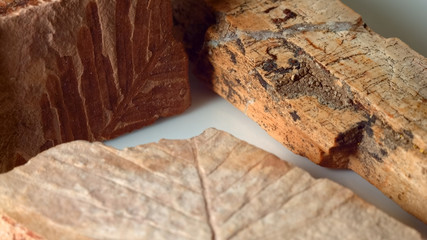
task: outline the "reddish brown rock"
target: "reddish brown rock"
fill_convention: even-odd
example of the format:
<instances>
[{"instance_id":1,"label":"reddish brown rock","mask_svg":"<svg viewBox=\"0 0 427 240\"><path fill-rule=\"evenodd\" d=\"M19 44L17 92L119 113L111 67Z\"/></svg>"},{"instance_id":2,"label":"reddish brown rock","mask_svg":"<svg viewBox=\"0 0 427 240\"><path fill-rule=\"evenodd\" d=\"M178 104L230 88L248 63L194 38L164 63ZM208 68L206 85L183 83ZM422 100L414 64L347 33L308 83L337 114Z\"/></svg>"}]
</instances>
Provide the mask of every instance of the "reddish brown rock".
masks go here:
<instances>
[{"instance_id":1,"label":"reddish brown rock","mask_svg":"<svg viewBox=\"0 0 427 240\"><path fill-rule=\"evenodd\" d=\"M165 117L183 112L190 105L187 59L181 43L176 40L172 33L172 10L168 0L155 0L151 1L133 0L114 1L100 0L8 1L2 0L0 6L0 172L8 170L22 163L39 152L55 145L77 139L96 140L109 139L152 123L160 117Z\"/></svg>"},{"instance_id":2,"label":"reddish brown rock","mask_svg":"<svg viewBox=\"0 0 427 240\"><path fill-rule=\"evenodd\" d=\"M33 232L27 229L12 219L3 214L0 214L0 239L5 240L40 240L44 238L42 238Z\"/></svg>"},{"instance_id":3,"label":"reddish brown rock","mask_svg":"<svg viewBox=\"0 0 427 240\"><path fill-rule=\"evenodd\" d=\"M202 135L186 140L164 140L123 150L118 150L96 143L77 141L54 147L38 155L26 164L0 176L0 214L16 221L10 223L34 232L43 239L61 240L100 239L304 239L310 240L319 239L339 240L344 239L409 239L414 240L421 239L419 233L395 220L361 199L349 190L329 180L312 178L308 173L281 160L275 156L223 132L209 128ZM10 236L15 230L3 224L0 216L0 236ZM30 237L24 235L22 239L33 239ZM14 238L1 238L7 240Z\"/></svg>"},{"instance_id":4,"label":"reddish brown rock","mask_svg":"<svg viewBox=\"0 0 427 240\"><path fill-rule=\"evenodd\" d=\"M210 84L213 90L251 117L272 136L296 153L307 157L316 163L327 167L352 169L372 183L408 211L427 223L427 120L427 60L398 39L386 39L373 32L365 25L360 16L337 0L263 1L249 0L218 1L204 0L199 9L210 9L210 13L216 16L216 24L210 27L206 35L202 56L199 62L199 76ZM196 0L175 0L175 6L185 6L182 2L190 2L197 7ZM192 34L193 29L188 29L188 34Z\"/></svg>"}]
</instances>

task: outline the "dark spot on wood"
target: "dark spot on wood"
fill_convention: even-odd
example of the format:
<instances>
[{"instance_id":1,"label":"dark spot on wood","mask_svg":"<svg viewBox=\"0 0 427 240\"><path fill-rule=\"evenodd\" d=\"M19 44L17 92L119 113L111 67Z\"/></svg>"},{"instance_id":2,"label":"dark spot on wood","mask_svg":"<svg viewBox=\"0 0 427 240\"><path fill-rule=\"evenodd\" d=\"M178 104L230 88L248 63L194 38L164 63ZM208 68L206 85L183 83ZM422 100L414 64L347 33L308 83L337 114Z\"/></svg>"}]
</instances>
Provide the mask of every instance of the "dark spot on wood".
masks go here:
<instances>
[{"instance_id":1,"label":"dark spot on wood","mask_svg":"<svg viewBox=\"0 0 427 240\"><path fill-rule=\"evenodd\" d=\"M371 116L367 115L366 117L367 119L366 121L362 121L358 123L357 122L357 127L360 131L364 130L366 133L368 137L372 138L374 135L374 133L371 127L376 120L376 118L375 116Z\"/></svg>"},{"instance_id":2,"label":"dark spot on wood","mask_svg":"<svg viewBox=\"0 0 427 240\"><path fill-rule=\"evenodd\" d=\"M295 47L294 52L294 57L296 58L304 53L304 52L301 48L297 47Z\"/></svg>"},{"instance_id":3,"label":"dark spot on wood","mask_svg":"<svg viewBox=\"0 0 427 240\"><path fill-rule=\"evenodd\" d=\"M297 14L292 11L291 10L286 8L283 12L286 16L285 18L287 19L285 21L292 18L296 18L297 16Z\"/></svg>"},{"instance_id":4,"label":"dark spot on wood","mask_svg":"<svg viewBox=\"0 0 427 240\"><path fill-rule=\"evenodd\" d=\"M368 123L367 121L368 126L372 126L376 121L377 119L378 118L374 115L368 117Z\"/></svg>"},{"instance_id":5,"label":"dark spot on wood","mask_svg":"<svg viewBox=\"0 0 427 240\"><path fill-rule=\"evenodd\" d=\"M358 122L356 125L356 127L358 130L362 130L367 126L367 122L365 121L360 121L362 122Z\"/></svg>"},{"instance_id":6,"label":"dark spot on wood","mask_svg":"<svg viewBox=\"0 0 427 240\"><path fill-rule=\"evenodd\" d=\"M289 65L290 65L296 69L300 69L301 67L301 65L299 61L295 59L288 59L288 61Z\"/></svg>"},{"instance_id":7,"label":"dark spot on wood","mask_svg":"<svg viewBox=\"0 0 427 240\"><path fill-rule=\"evenodd\" d=\"M255 76L258 80L259 82L265 90L267 90L269 85L262 77L257 71L255 74Z\"/></svg>"},{"instance_id":8,"label":"dark spot on wood","mask_svg":"<svg viewBox=\"0 0 427 240\"><path fill-rule=\"evenodd\" d=\"M427 168L422 167L424 168L422 168L422 173L423 175L427 175Z\"/></svg>"},{"instance_id":9,"label":"dark spot on wood","mask_svg":"<svg viewBox=\"0 0 427 240\"><path fill-rule=\"evenodd\" d=\"M368 136L372 138L374 135L374 133L372 129L369 125L366 125L365 129L365 133L366 132Z\"/></svg>"},{"instance_id":10,"label":"dark spot on wood","mask_svg":"<svg viewBox=\"0 0 427 240\"><path fill-rule=\"evenodd\" d=\"M296 111L291 112L289 113L291 116L294 122L295 122L301 119L299 115L298 115Z\"/></svg>"},{"instance_id":11,"label":"dark spot on wood","mask_svg":"<svg viewBox=\"0 0 427 240\"><path fill-rule=\"evenodd\" d=\"M234 83L230 81L226 75L222 74L221 77L225 86L227 87L227 90L223 89L222 93L226 96L227 100L232 101L230 102L234 102L236 101L235 97L241 98L240 97L234 89Z\"/></svg>"},{"instance_id":12,"label":"dark spot on wood","mask_svg":"<svg viewBox=\"0 0 427 240\"><path fill-rule=\"evenodd\" d=\"M290 9L286 9L282 12L286 15L282 18L276 18L272 19L273 23L278 24L284 23L290 19L293 19L297 17L297 14L293 12Z\"/></svg>"},{"instance_id":13,"label":"dark spot on wood","mask_svg":"<svg viewBox=\"0 0 427 240\"><path fill-rule=\"evenodd\" d=\"M273 23L278 24L280 24L283 20L280 18L274 18L273 20L272 18Z\"/></svg>"},{"instance_id":14,"label":"dark spot on wood","mask_svg":"<svg viewBox=\"0 0 427 240\"><path fill-rule=\"evenodd\" d=\"M414 137L413 133L409 130L403 130L404 134L405 134L411 139L415 138Z\"/></svg>"},{"instance_id":15,"label":"dark spot on wood","mask_svg":"<svg viewBox=\"0 0 427 240\"><path fill-rule=\"evenodd\" d=\"M339 133L335 141L337 141L336 142L338 146L350 146L354 148L356 148L358 143L361 141L363 136L362 135L360 129L364 127L365 125L366 124L362 121L363 122L358 123L355 127L345 132Z\"/></svg>"},{"instance_id":16,"label":"dark spot on wood","mask_svg":"<svg viewBox=\"0 0 427 240\"><path fill-rule=\"evenodd\" d=\"M380 152L382 155L383 156L385 157L388 156L388 152L384 149L381 149Z\"/></svg>"},{"instance_id":17,"label":"dark spot on wood","mask_svg":"<svg viewBox=\"0 0 427 240\"><path fill-rule=\"evenodd\" d=\"M264 106L264 112L270 112L269 108L266 106Z\"/></svg>"},{"instance_id":18,"label":"dark spot on wood","mask_svg":"<svg viewBox=\"0 0 427 240\"><path fill-rule=\"evenodd\" d=\"M404 134L395 131L388 125L376 120L378 119L374 116L369 117L367 121L363 121L360 126L364 126L363 131L365 134L361 143L361 146L364 145L364 151L370 150L369 156L377 160L381 159L381 163L384 158L388 156L391 151L395 150L399 147L404 149L408 149L412 147L409 138ZM374 126L374 122L376 126L384 130L380 134L381 138L382 139L378 140L384 144L378 145L377 140L374 139L374 132L371 127Z\"/></svg>"},{"instance_id":19,"label":"dark spot on wood","mask_svg":"<svg viewBox=\"0 0 427 240\"><path fill-rule=\"evenodd\" d=\"M323 51L324 50L320 47L314 44L310 39L306 38L305 39L310 45L316 49Z\"/></svg>"},{"instance_id":20,"label":"dark spot on wood","mask_svg":"<svg viewBox=\"0 0 427 240\"><path fill-rule=\"evenodd\" d=\"M376 160L378 162L383 163L383 159L377 154L376 153L368 152L370 156Z\"/></svg>"},{"instance_id":21,"label":"dark spot on wood","mask_svg":"<svg viewBox=\"0 0 427 240\"><path fill-rule=\"evenodd\" d=\"M245 49L245 48L240 38L236 40L236 43L239 49L244 56L246 52Z\"/></svg>"},{"instance_id":22,"label":"dark spot on wood","mask_svg":"<svg viewBox=\"0 0 427 240\"><path fill-rule=\"evenodd\" d=\"M272 73L277 74L285 74L290 72L293 68L293 66L286 68L282 67L278 68L278 66L276 62L277 56L273 55L274 54L269 53L269 49L267 49L267 54L268 54L273 58L267 60L263 63L262 68L263 70L268 72L268 74Z\"/></svg>"},{"instance_id":23,"label":"dark spot on wood","mask_svg":"<svg viewBox=\"0 0 427 240\"><path fill-rule=\"evenodd\" d=\"M353 105L354 110L359 111L364 111L364 108L362 104L356 101L353 101L352 105ZM363 116L368 119L370 117L368 116L370 115L366 114ZM349 91L352 91L348 89L346 89Z\"/></svg>"},{"instance_id":24,"label":"dark spot on wood","mask_svg":"<svg viewBox=\"0 0 427 240\"><path fill-rule=\"evenodd\" d=\"M363 26L365 29L369 26L365 23L364 22Z\"/></svg>"},{"instance_id":25,"label":"dark spot on wood","mask_svg":"<svg viewBox=\"0 0 427 240\"><path fill-rule=\"evenodd\" d=\"M271 53L271 50L277 47L269 47L266 49L266 53L275 61L277 60L277 56L275 54Z\"/></svg>"},{"instance_id":26,"label":"dark spot on wood","mask_svg":"<svg viewBox=\"0 0 427 240\"><path fill-rule=\"evenodd\" d=\"M263 64L262 69L265 71L269 72L274 71L278 67L275 61L271 59L266 60Z\"/></svg>"},{"instance_id":27,"label":"dark spot on wood","mask_svg":"<svg viewBox=\"0 0 427 240\"><path fill-rule=\"evenodd\" d=\"M381 139L386 147L392 150L398 149L396 148L399 147L406 149L409 149L413 147L411 139L405 134L401 133L402 132L397 132L394 130L388 125L383 125L383 129L384 129L382 134L383 136Z\"/></svg>"},{"instance_id":28,"label":"dark spot on wood","mask_svg":"<svg viewBox=\"0 0 427 240\"><path fill-rule=\"evenodd\" d=\"M236 65L237 63L236 57L234 53L227 48L225 48L225 49L227 53L230 57L231 62Z\"/></svg>"},{"instance_id":29,"label":"dark spot on wood","mask_svg":"<svg viewBox=\"0 0 427 240\"><path fill-rule=\"evenodd\" d=\"M281 68L281 66L274 65L272 60L264 63L264 67L270 71L264 77L271 79L271 83L273 83L276 90L280 95L286 98L298 98L304 96L312 96L318 99L319 103L320 103L334 109L353 108L352 101L353 97L350 92L346 90L345 86L340 87L335 84L335 80L326 69L323 68L314 63L312 58L305 53L302 49L283 39L283 43L281 46L292 52L295 57L288 59L285 68ZM269 56L275 56L271 52Z\"/></svg>"},{"instance_id":30,"label":"dark spot on wood","mask_svg":"<svg viewBox=\"0 0 427 240\"><path fill-rule=\"evenodd\" d=\"M271 7L267 9L263 12L265 13L268 13L273 10L277 8L278 7Z\"/></svg>"},{"instance_id":31,"label":"dark spot on wood","mask_svg":"<svg viewBox=\"0 0 427 240\"><path fill-rule=\"evenodd\" d=\"M237 72L238 71L232 68L228 70L230 74L231 73L232 74Z\"/></svg>"},{"instance_id":32,"label":"dark spot on wood","mask_svg":"<svg viewBox=\"0 0 427 240\"><path fill-rule=\"evenodd\" d=\"M274 73L283 74L289 73L291 70L290 68L284 68L282 67L274 71Z\"/></svg>"}]
</instances>

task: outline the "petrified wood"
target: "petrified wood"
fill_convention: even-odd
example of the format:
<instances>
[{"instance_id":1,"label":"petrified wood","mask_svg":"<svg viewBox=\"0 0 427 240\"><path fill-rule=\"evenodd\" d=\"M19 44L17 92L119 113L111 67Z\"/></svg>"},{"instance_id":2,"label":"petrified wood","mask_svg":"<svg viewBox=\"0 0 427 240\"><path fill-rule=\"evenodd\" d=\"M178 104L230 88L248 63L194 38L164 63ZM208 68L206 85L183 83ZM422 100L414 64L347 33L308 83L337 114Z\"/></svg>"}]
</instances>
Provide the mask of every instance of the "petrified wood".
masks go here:
<instances>
[{"instance_id":1,"label":"petrified wood","mask_svg":"<svg viewBox=\"0 0 427 240\"><path fill-rule=\"evenodd\" d=\"M201 9L207 9L206 4L217 18L217 23L209 28L198 68L199 76L207 81L214 90L252 118L272 136L295 152L323 166L352 169L376 186L405 209L427 223L427 60L399 40L383 38L369 29L357 14L337 0L261 1L250 0L216 1L205 0Z\"/></svg>"},{"instance_id":2,"label":"petrified wood","mask_svg":"<svg viewBox=\"0 0 427 240\"><path fill-rule=\"evenodd\" d=\"M187 59L182 44L175 39L172 33L172 10L169 0L154 0L150 1L134 0L111 1L107 0L71 0L33 1L0 1L0 173L22 163L39 152L55 145L77 139L94 140L103 140L111 138L152 123L160 117L165 117L183 112L190 105Z\"/></svg>"},{"instance_id":3,"label":"petrified wood","mask_svg":"<svg viewBox=\"0 0 427 240\"><path fill-rule=\"evenodd\" d=\"M201 135L188 140L166 140L123 150L118 150L96 143L77 141L60 145L41 153L26 164L0 176L0 236L14 236L10 229L27 229L28 236L46 239L245 239L421 239L418 233L383 213L338 184L325 179L314 180L308 173L281 160L275 156L223 132L213 129L209 129Z\"/></svg>"}]
</instances>

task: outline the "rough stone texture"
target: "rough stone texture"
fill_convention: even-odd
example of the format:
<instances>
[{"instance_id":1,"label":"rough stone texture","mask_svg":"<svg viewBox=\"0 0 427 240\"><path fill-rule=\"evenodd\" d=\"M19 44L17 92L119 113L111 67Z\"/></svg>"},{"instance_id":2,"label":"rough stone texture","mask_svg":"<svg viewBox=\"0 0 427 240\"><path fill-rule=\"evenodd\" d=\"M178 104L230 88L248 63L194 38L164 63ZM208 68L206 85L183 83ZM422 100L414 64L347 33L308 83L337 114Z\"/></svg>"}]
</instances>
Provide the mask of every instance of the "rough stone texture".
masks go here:
<instances>
[{"instance_id":1,"label":"rough stone texture","mask_svg":"<svg viewBox=\"0 0 427 240\"><path fill-rule=\"evenodd\" d=\"M24 227L17 223L12 219L4 215L1 215L0 220L0 239L5 240L40 240L44 238L42 238L34 233L35 232L30 231Z\"/></svg>"},{"instance_id":2,"label":"rough stone texture","mask_svg":"<svg viewBox=\"0 0 427 240\"><path fill-rule=\"evenodd\" d=\"M121 1L99 0L58 0L46 1L36 0L8 1L0 0L0 172L8 170L22 163L39 152L55 145L77 139L94 140L105 140L152 123L158 118L182 113L190 105L187 58L183 46L173 36L172 9L169 0L125 0Z\"/></svg>"},{"instance_id":3,"label":"rough stone texture","mask_svg":"<svg viewBox=\"0 0 427 240\"><path fill-rule=\"evenodd\" d=\"M215 1L205 0L199 10L210 9L210 14L216 15L216 24L210 27L206 35L204 49L199 64L199 76L207 81L217 93L225 98L257 122L271 135L294 152L307 157L316 163L327 167L352 169L376 186L405 209L427 223L427 60L397 39L386 39L371 31L357 14L337 0L260 1L250 0ZM175 5L182 1L197 2L190 0L175 0ZM192 30L187 28L188 34L192 34Z\"/></svg>"},{"instance_id":4,"label":"rough stone texture","mask_svg":"<svg viewBox=\"0 0 427 240\"><path fill-rule=\"evenodd\" d=\"M121 151L96 143L77 141L52 148L38 155L26 164L0 176L0 213L14 220L45 239L268 239L420 239L420 235L362 200L347 189L326 179L314 180L308 173L281 160L275 156L238 139L224 132L209 128L201 135L188 140L162 140L158 143L143 145ZM0 224L0 235L9 229Z\"/></svg>"}]
</instances>

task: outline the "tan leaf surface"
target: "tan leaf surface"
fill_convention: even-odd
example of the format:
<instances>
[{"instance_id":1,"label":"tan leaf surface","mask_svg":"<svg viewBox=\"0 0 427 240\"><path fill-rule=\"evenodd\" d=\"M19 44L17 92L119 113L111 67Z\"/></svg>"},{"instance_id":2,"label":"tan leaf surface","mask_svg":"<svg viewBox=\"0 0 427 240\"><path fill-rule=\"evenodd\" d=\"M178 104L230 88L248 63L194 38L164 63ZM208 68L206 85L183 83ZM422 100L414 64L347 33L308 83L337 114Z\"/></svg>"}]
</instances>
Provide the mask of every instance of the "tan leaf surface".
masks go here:
<instances>
[{"instance_id":1,"label":"tan leaf surface","mask_svg":"<svg viewBox=\"0 0 427 240\"><path fill-rule=\"evenodd\" d=\"M308 173L281 160L271 154L218 130L210 129L199 136L188 140L165 140L120 151L100 144L78 141L57 146L36 156L25 165L0 176L0 212L32 231L46 239L338 239L420 239L419 234L366 203L348 190L328 180L323 179L315 180ZM0 236L6 236L8 229L0 223Z\"/></svg>"}]
</instances>

